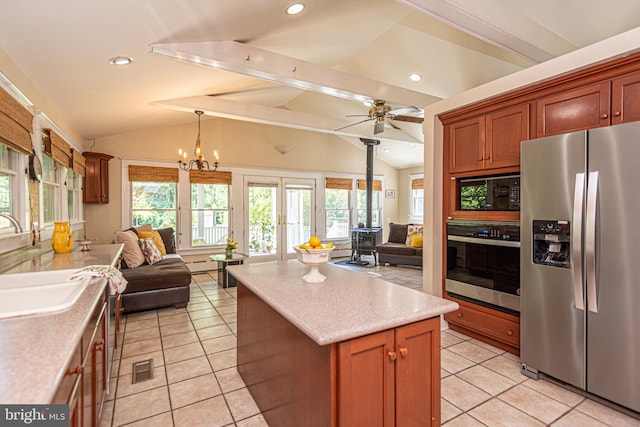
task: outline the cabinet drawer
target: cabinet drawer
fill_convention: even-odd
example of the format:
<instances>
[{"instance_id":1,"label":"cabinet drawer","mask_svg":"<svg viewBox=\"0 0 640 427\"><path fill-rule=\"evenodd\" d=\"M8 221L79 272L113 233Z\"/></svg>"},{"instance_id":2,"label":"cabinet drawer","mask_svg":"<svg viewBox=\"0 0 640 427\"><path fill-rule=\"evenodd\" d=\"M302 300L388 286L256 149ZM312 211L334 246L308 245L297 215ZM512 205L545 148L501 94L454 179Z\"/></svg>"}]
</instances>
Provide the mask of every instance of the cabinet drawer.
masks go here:
<instances>
[{"instance_id":1,"label":"cabinet drawer","mask_svg":"<svg viewBox=\"0 0 640 427\"><path fill-rule=\"evenodd\" d=\"M446 321L478 332L485 335L514 346L519 347L520 343L520 327L519 323L502 318L461 305L459 310L444 315Z\"/></svg>"}]
</instances>

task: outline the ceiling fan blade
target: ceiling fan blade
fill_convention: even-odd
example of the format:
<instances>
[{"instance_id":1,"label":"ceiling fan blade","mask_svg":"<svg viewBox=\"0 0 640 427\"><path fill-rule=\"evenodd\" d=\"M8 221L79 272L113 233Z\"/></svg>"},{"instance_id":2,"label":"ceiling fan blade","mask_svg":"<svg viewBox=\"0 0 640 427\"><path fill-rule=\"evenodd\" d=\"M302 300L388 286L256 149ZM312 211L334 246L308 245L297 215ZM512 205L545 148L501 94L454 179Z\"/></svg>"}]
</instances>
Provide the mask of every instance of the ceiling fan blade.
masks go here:
<instances>
[{"instance_id":1,"label":"ceiling fan blade","mask_svg":"<svg viewBox=\"0 0 640 427\"><path fill-rule=\"evenodd\" d=\"M358 122L347 125L337 129L335 129L335 131L339 131L346 128L357 125L362 123L367 122L374 119L370 118L369 118Z\"/></svg>"},{"instance_id":2,"label":"ceiling fan blade","mask_svg":"<svg viewBox=\"0 0 640 427\"><path fill-rule=\"evenodd\" d=\"M409 107L405 107L394 109L389 111L388 114L393 115L403 115L407 114L422 115L423 111L420 109L414 106L407 106Z\"/></svg>"},{"instance_id":3,"label":"ceiling fan blade","mask_svg":"<svg viewBox=\"0 0 640 427\"><path fill-rule=\"evenodd\" d=\"M392 120L388 120L388 122L387 122L392 128L397 130L401 130L401 128L400 128L393 123Z\"/></svg>"},{"instance_id":4,"label":"ceiling fan blade","mask_svg":"<svg viewBox=\"0 0 640 427\"><path fill-rule=\"evenodd\" d=\"M374 126L374 135L376 135L383 132L384 130L384 123L383 121L381 122L376 122Z\"/></svg>"},{"instance_id":5,"label":"ceiling fan blade","mask_svg":"<svg viewBox=\"0 0 640 427\"><path fill-rule=\"evenodd\" d=\"M371 117L367 114L352 114L350 115L345 115L345 117Z\"/></svg>"},{"instance_id":6,"label":"ceiling fan blade","mask_svg":"<svg viewBox=\"0 0 640 427\"><path fill-rule=\"evenodd\" d=\"M393 120L408 122L415 123L423 123L424 119L421 117L410 116L402 115L397 115L393 117Z\"/></svg>"}]
</instances>

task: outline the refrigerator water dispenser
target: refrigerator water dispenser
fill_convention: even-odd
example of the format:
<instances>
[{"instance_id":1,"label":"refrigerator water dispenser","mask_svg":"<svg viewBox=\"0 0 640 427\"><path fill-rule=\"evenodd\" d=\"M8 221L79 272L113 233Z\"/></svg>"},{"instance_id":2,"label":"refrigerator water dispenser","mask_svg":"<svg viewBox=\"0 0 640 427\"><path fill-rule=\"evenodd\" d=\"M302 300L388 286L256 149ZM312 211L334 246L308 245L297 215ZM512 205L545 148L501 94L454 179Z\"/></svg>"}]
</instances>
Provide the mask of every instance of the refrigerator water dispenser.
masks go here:
<instances>
[{"instance_id":1,"label":"refrigerator water dispenser","mask_svg":"<svg viewBox=\"0 0 640 427\"><path fill-rule=\"evenodd\" d=\"M553 220L533 220L532 235L533 233L533 248L532 259L533 263L538 264L564 268L570 268L570 225L569 221Z\"/></svg>"}]
</instances>

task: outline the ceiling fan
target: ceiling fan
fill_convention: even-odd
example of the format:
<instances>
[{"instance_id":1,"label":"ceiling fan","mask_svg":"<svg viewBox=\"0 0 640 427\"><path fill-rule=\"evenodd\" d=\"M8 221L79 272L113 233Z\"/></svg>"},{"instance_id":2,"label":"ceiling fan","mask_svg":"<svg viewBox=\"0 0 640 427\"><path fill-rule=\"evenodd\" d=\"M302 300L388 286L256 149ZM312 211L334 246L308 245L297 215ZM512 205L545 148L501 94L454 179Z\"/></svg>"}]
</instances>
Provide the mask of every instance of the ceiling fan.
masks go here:
<instances>
[{"instance_id":1,"label":"ceiling fan","mask_svg":"<svg viewBox=\"0 0 640 427\"><path fill-rule=\"evenodd\" d=\"M374 135L384 132L384 124L386 119L389 125L395 129L400 129L391 120L410 122L413 123L422 123L424 118L413 115L406 115L409 114L422 114L422 110L412 106L395 109L393 109L382 100L376 100L370 109L368 114L358 115L348 115L345 117L356 117L360 116L369 118L348 125L335 130L337 131L362 123L373 120L375 121L374 128Z\"/></svg>"}]
</instances>

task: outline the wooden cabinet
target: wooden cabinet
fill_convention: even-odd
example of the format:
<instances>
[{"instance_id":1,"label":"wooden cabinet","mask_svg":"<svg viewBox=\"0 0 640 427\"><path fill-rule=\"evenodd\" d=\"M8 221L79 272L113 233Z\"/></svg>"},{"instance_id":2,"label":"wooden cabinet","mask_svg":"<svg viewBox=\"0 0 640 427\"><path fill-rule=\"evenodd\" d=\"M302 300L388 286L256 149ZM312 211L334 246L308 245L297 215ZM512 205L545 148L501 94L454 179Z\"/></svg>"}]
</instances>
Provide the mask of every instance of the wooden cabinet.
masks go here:
<instances>
[{"instance_id":1,"label":"wooden cabinet","mask_svg":"<svg viewBox=\"0 0 640 427\"><path fill-rule=\"evenodd\" d=\"M444 315L444 319L449 323L450 328L466 334L473 337L482 339L497 347L515 354L519 355L520 339L520 320L518 316L513 315L488 308L453 298L450 298L459 304L460 308L456 311Z\"/></svg>"},{"instance_id":2,"label":"wooden cabinet","mask_svg":"<svg viewBox=\"0 0 640 427\"><path fill-rule=\"evenodd\" d=\"M526 103L497 110L484 115L452 123L447 126L449 150L449 173L457 173L479 171L485 173L489 170L518 166L520 161L520 141L529 139L530 104Z\"/></svg>"},{"instance_id":3,"label":"wooden cabinet","mask_svg":"<svg viewBox=\"0 0 640 427\"><path fill-rule=\"evenodd\" d=\"M536 136L541 137L640 120L640 70L622 75L618 77L582 86L544 97L537 100L537 129Z\"/></svg>"},{"instance_id":4,"label":"wooden cabinet","mask_svg":"<svg viewBox=\"0 0 640 427\"><path fill-rule=\"evenodd\" d=\"M84 152L85 162L85 172L83 194L83 203L109 203L109 161L113 156L101 153L88 152Z\"/></svg>"},{"instance_id":5,"label":"wooden cabinet","mask_svg":"<svg viewBox=\"0 0 640 427\"><path fill-rule=\"evenodd\" d=\"M55 395L52 403L69 405L70 427L94 427L99 425L99 421L106 394L107 367L105 354L107 333L106 326L107 305L105 294L96 306L69 365Z\"/></svg>"},{"instance_id":6,"label":"wooden cabinet","mask_svg":"<svg viewBox=\"0 0 640 427\"><path fill-rule=\"evenodd\" d=\"M431 397L440 395L440 323L438 317L351 340L338 344L338 425L347 426L363 425L370 426L440 426L440 401Z\"/></svg>"}]
</instances>

